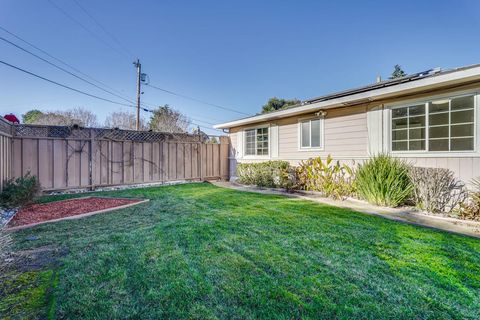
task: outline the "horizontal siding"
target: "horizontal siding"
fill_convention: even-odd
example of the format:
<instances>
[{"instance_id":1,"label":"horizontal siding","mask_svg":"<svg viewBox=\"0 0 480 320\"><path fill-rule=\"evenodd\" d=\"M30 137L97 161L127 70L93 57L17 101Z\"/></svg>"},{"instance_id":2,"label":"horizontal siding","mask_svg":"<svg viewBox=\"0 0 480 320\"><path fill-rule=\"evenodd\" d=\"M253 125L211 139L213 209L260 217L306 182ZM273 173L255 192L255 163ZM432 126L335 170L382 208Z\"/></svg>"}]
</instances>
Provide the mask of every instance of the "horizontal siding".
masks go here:
<instances>
[{"instance_id":1,"label":"horizontal siding","mask_svg":"<svg viewBox=\"0 0 480 320\"><path fill-rule=\"evenodd\" d=\"M460 158L456 157L444 157L440 158L430 157L418 157L414 158L407 158L404 160L415 166L422 167L445 168L451 170L455 175L459 179L469 184L473 178L480 177L480 157L464 157Z\"/></svg>"},{"instance_id":2,"label":"horizontal siding","mask_svg":"<svg viewBox=\"0 0 480 320\"><path fill-rule=\"evenodd\" d=\"M276 122L279 127L279 158L298 160L307 159L316 156L325 156L329 154L335 157L341 157L350 156L359 157L367 155L367 148L368 134L366 124L366 109L363 105L355 108L329 110L324 121L324 151L299 151L299 132L298 125L299 117L294 117L283 119Z\"/></svg>"}]
</instances>

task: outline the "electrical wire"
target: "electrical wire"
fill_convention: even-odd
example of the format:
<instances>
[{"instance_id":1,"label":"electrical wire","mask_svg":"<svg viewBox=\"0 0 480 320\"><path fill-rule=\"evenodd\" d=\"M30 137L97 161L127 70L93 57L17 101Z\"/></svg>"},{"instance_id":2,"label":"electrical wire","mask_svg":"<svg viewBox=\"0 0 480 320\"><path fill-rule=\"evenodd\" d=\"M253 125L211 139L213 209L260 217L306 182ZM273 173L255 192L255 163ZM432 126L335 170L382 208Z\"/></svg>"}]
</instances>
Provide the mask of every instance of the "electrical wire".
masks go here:
<instances>
[{"instance_id":1,"label":"electrical wire","mask_svg":"<svg viewBox=\"0 0 480 320\"><path fill-rule=\"evenodd\" d=\"M114 51L121 55L122 55L128 59L132 59L131 58L123 52L120 51L116 48L112 46L99 36L88 28L78 20L71 15L66 11L55 3L55 2L51 0L46 0L49 2L59 11L72 21L74 22L78 25L93 37L107 46Z\"/></svg>"},{"instance_id":2,"label":"electrical wire","mask_svg":"<svg viewBox=\"0 0 480 320\"><path fill-rule=\"evenodd\" d=\"M108 31L92 14L90 14L88 10L80 4L77 0L73 0L78 7L99 27L103 30L105 34L111 38L118 46L132 57L134 57L134 56L130 50L119 41L117 37L114 36L114 34Z\"/></svg>"},{"instance_id":3,"label":"electrical wire","mask_svg":"<svg viewBox=\"0 0 480 320\"><path fill-rule=\"evenodd\" d=\"M57 82L36 74L34 73L13 65L1 60L0 59L0 63L9 67L25 73L38 78L56 85L70 90L90 97L111 103L124 106L137 108L134 106L125 104L91 94ZM208 127L191 122L192 124L205 129L217 131L222 131L217 129ZM154 111L149 109L143 108L144 111L153 113Z\"/></svg>"},{"instance_id":4,"label":"electrical wire","mask_svg":"<svg viewBox=\"0 0 480 320\"><path fill-rule=\"evenodd\" d=\"M9 67L25 73L38 78L56 85L87 96L104 101L115 104L125 106L132 107L132 105L129 105L124 103L118 102L105 98L92 94L82 91L66 85L60 83L49 79L34 73L13 65L1 60L0 59L0 63L5 65Z\"/></svg>"},{"instance_id":5,"label":"electrical wire","mask_svg":"<svg viewBox=\"0 0 480 320\"><path fill-rule=\"evenodd\" d=\"M173 95L187 99L198 102L203 104L212 106L221 109L233 112L240 114L249 116L250 114L245 113L234 109L215 104L204 101L196 98L178 93L168 90L149 84L144 84L147 86L164 92Z\"/></svg>"},{"instance_id":6,"label":"electrical wire","mask_svg":"<svg viewBox=\"0 0 480 320\"><path fill-rule=\"evenodd\" d=\"M1 26L0 25L0 29L19 40L37 50L67 67L82 75L91 80L121 95L123 93L118 90L115 89L100 81L85 73L71 65L60 59L52 55L44 50L13 33L5 28ZM126 99L125 96L124 99Z\"/></svg>"},{"instance_id":7,"label":"electrical wire","mask_svg":"<svg viewBox=\"0 0 480 320\"><path fill-rule=\"evenodd\" d=\"M72 76L93 86L101 90L128 102L134 104L134 102L122 96L105 89L69 71L64 68L57 65L53 63L22 47L0 36L0 40L1 40L27 53L62 71Z\"/></svg>"}]
</instances>

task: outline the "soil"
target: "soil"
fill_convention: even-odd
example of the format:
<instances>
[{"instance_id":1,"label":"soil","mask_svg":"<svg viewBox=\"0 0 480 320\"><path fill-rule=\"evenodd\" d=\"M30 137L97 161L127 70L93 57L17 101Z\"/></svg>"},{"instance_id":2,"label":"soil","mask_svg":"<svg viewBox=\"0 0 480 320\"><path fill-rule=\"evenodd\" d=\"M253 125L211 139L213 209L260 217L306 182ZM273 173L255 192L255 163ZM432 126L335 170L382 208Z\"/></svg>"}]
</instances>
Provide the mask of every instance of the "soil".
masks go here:
<instances>
[{"instance_id":1,"label":"soil","mask_svg":"<svg viewBox=\"0 0 480 320\"><path fill-rule=\"evenodd\" d=\"M73 216L130 204L139 202L142 200L134 199L102 198L100 197L90 197L88 198L84 198L65 200L42 204L34 204L20 209L8 224L8 227L12 227L25 225Z\"/></svg>"}]
</instances>

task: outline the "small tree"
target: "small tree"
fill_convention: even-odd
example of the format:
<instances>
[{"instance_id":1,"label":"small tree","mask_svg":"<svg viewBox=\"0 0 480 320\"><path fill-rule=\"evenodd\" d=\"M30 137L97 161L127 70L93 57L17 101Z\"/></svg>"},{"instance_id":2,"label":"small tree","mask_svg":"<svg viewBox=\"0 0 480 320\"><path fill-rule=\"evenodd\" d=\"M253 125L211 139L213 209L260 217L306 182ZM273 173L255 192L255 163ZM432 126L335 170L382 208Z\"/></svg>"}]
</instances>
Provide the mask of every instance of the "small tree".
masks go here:
<instances>
[{"instance_id":1,"label":"small tree","mask_svg":"<svg viewBox=\"0 0 480 320\"><path fill-rule=\"evenodd\" d=\"M260 113L266 113L270 112L284 109L290 106L292 106L300 103L301 101L297 99L287 100L289 99L281 99L275 97L271 98L270 98L266 104L262 106L262 112Z\"/></svg>"},{"instance_id":2,"label":"small tree","mask_svg":"<svg viewBox=\"0 0 480 320\"><path fill-rule=\"evenodd\" d=\"M403 77L407 75L403 70L399 64L396 64L394 67L394 69L389 79L394 79Z\"/></svg>"},{"instance_id":3,"label":"small tree","mask_svg":"<svg viewBox=\"0 0 480 320\"><path fill-rule=\"evenodd\" d=\"M180 112L171 108L167 104L154 110L153 114L149 122L149 128L153 131L175 133L183 133L187 132L190 122L186 116Z\"/></svg>"}]
</instances>

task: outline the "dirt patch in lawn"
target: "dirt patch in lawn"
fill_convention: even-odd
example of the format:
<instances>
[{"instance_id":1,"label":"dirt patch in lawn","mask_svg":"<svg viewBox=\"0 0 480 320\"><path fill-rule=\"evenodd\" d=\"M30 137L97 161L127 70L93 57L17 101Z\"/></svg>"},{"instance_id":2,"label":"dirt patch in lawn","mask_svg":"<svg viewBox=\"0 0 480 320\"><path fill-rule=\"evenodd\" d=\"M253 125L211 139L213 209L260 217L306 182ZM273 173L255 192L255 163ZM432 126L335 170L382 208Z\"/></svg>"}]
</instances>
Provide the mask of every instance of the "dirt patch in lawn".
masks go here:
<instances>
[{"instance_id":1,"label":"dirt patch in lawn","mask_svg":"<svg viewBox=\"0 0 480 320\"><path fill-rule=\"evenodd\" d=\"M19 210L9 223L7 227L10 228L36 224L70 217L81 216L89 214L98 213L108 210L143 202L145 200L136 199L114 198L88 197L86 198L82 198L58 201L44 204L34 204Z\"/></svg>"}]
</instances>

